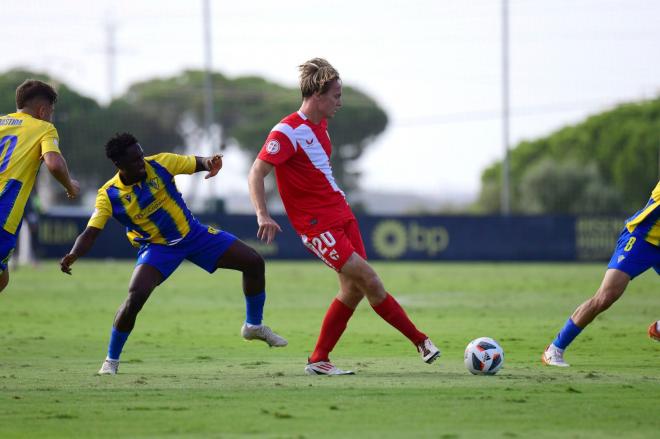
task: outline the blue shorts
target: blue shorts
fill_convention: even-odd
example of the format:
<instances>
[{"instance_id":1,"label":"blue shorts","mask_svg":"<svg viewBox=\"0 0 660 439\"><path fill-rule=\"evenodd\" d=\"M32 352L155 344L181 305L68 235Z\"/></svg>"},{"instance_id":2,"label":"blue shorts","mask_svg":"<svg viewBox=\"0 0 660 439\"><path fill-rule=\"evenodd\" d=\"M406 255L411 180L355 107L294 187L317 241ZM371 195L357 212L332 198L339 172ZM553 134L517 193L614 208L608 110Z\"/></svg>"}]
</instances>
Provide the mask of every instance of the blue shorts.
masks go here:
<instances>
[{"instance_id":1,"label":"blue shorts","mask_svg":"<svg viewBox=\"0 0 660 439\"><path fill-rule=\"evenodd\" d=\"M626 273L633 278L653 267L658 274L660 274L660 248L649 243L643 239L632 234L625 228L624 228L619 237L616 248L608 265L608 268L617 269Z\"/></svg>"},{"instance_id":2,"label":"blue shorts","mask_svg":"<svg viewBox=\"0 0 660 439\"><path fill-rule=\"evenodd\" d=\"M1 228L0 229L0 275L7 269L9 260L14 251L16 244L16 235L12 234Z\"/></svg>"},{"instance_id":3,"label":"blue shorts","mask_svg":"<svg viewBox=\"0 0 660 439\"><path fill-rule=\"evenodd\" d=\"M179 242L173 245L153 244L147 244L140 247L138 254L136 265L145 264L151 265L160 271L165 280L173 273L183 260L187 259L210 273L216 270L218 260L237 239L235 235L201 224L192 227L191 231Z\"/></svg>"}]
</instances>

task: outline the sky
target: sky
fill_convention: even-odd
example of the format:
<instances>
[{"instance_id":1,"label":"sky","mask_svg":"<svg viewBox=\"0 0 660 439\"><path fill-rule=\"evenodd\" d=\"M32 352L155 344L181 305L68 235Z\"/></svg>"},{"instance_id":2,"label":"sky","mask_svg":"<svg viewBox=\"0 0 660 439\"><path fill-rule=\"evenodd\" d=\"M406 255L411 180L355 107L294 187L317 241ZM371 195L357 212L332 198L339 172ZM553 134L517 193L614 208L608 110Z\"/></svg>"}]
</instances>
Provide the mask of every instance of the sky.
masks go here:
<instances>
[{"instance_id":1,"label":"sky","mask_svg":"<svg viewBox=\"0 0 660 439\"><path fill-rule=\"evenodd\" d=\"M317 55L328 59L338 70L345 84L361 89L385 109L390 119L389 128L374 141L357 165L363 174L362 185L365 190L392 191L446 199L472 200L479 194L481 171L504 156L501 113L502 103L501 0L443 1L336 0L331 2L249 0L241 2L211 0L212 68L228 76L257 75L286 86L297 87L298 64ZM652 98L660 95L660 2L645 0L509 0L510 147L525 139L535 139L624 102ZM62 0L57 2L28 0L21 2L4 2L0 5L4 18L2 32L5 43L0 60L0 72L20 66L52 74L83 94L105 103L135 82L176 75L186 69L201 69L204 65L202 14L203 0ZM245 179L251 159L229 150L225 156L224 187L232 191L248 191ZM107 48L114 27L115 56L109 58ZM114 58L114 81L109 78L109 60Z\"/></svg>"}]
</instances>

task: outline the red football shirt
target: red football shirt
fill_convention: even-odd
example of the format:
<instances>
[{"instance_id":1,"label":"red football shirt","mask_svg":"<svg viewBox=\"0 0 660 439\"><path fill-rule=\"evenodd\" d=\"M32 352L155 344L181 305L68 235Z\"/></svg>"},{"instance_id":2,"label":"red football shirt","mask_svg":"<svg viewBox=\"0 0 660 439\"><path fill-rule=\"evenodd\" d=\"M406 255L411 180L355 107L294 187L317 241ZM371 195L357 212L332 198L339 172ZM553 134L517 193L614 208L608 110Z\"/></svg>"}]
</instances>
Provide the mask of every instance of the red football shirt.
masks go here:
<instances>
[{"instance_id":1,"label":"red football shirt","mask_svg":"<svg viewBox=\"0 0 660 439\"><path fill-rule=\"evenodd\" d=\"M317 125L308 120L304 114L298 111L286 117L272 129L257 157L275 166L276 179L280 195L286 211L293 226L299 234L325 231L354 217L343 193L336 183L332 173L330 158L332 147L327 130L327 123L325 119Z\"/></svg>"}]
</instances>

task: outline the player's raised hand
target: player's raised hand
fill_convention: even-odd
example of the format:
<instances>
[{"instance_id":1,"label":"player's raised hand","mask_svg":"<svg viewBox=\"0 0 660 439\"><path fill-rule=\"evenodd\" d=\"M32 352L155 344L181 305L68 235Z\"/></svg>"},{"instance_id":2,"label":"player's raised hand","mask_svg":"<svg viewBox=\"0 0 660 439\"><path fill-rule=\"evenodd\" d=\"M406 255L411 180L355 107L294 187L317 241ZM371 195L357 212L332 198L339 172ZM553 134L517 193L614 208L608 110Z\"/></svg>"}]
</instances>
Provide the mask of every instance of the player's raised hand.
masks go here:
<instances>
[{"instance_id":1,"label":"player's raised hand","mask_svg":"<svg viewBox=\"0 0 660 439\"><path fill-rule=\"evenodd\" d=\"M67 274L71 275L71 265L76 261L78 257L74 254L70 253L68 254L67 254L61 259L60 263L61 271Z\"/></svg>"},{"instance_id":2,"label":"player's raised hand","mask_svg":"<svg viewBox=\"0 0 660 439\"><path fill-rule=\"evenodd\" d=\"M261 240L269 244L273 241L277 232L281 232L282 230L278 223L269 216L261 216L257 218L259 228L257 233L257 237Z\"/></svg>"},{"instance_id":3,"label":"player's raised hand","mask_svg":"<svg viewBox=\"0 0 660 439\"><path fill-rule=\"evenodd\" d=\"M222 167L223 163L222 162L222 154L216 154L211 157L207 158L205 162L205 167L208 171L208 173L205 177L205 179L211 178L216 175Z\"/></svg>"}]
</instances>

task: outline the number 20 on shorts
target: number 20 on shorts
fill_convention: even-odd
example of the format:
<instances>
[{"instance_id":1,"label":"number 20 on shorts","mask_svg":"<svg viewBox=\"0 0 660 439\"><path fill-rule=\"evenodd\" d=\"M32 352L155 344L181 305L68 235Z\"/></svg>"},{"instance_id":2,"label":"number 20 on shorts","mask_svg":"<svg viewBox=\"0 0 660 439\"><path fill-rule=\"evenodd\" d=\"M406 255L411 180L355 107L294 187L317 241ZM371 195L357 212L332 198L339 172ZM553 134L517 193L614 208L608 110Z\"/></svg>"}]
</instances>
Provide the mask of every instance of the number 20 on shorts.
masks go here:
<instances>
[{"instance_id":1,"label":"number 20 on shorts","mask_svg":"<svg viewBox=\"0 0 660 439\"><path fill-rule=\"evenodd\" d=\"M330 232L324 232L319 235L315 237L311 240L312 245L314 246L321 255L325 255L329 249L329 248L333 247L336 243L335 239Z\"/></svg>"}]
</instances>

